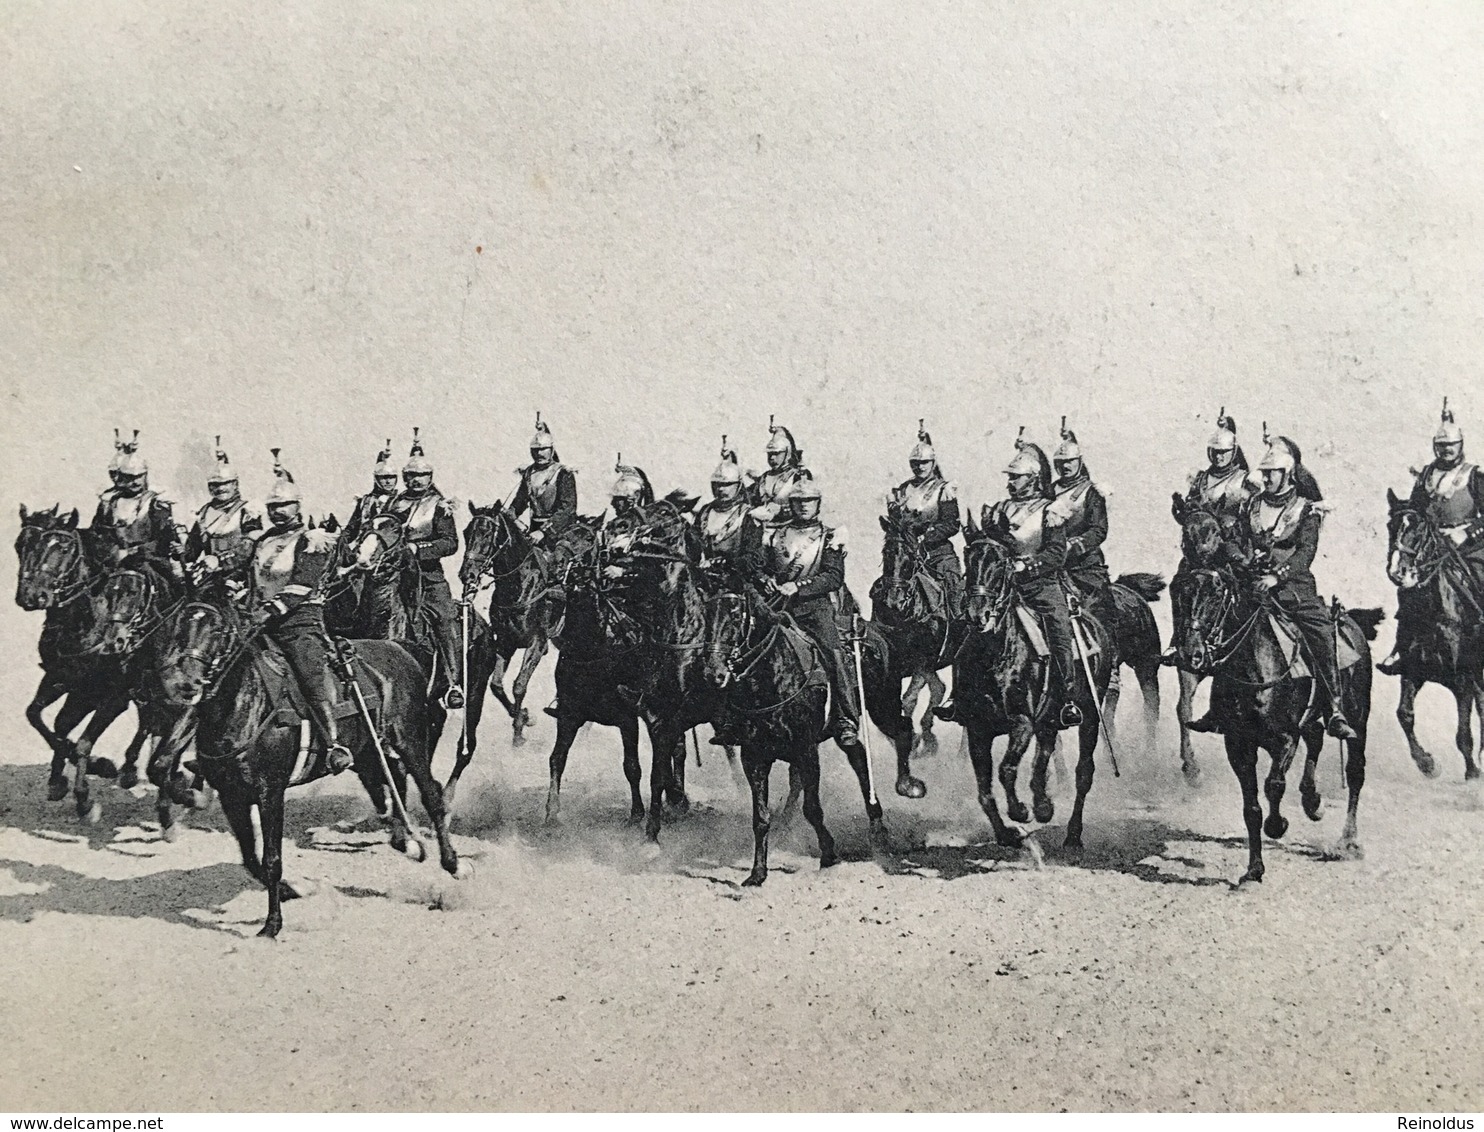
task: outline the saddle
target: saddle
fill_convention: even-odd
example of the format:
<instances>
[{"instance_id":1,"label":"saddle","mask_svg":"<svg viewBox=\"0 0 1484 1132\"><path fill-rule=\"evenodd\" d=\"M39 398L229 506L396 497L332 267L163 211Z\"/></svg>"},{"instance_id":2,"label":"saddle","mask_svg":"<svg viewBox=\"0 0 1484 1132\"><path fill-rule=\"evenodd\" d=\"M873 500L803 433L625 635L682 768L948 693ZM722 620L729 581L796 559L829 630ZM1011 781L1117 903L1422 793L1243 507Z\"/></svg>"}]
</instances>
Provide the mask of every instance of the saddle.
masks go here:
<instances>
[{"instance_id":1,"label":"saddle","mask_svg":"<svg viewBox=\"0 0 1484 1132\"><path fill-rule=\"evenodd\" d=\"M1312 669L1304 653L1302 636L1293 622L1283 614L1280 608L1272 607L1267 610L1268 622L1283 654L1287 659L1289 676L1296 679L1312 676ZM1336 629L1338 670L1343 673L1356 666L1362 659L1362 654L1348 638L1344 630L1346 622L1342 611L1334 618Z\"/></svg>"},{"instance_id":2,"label":"saddle","mask_svg":"<svg viewBox=\"0 0 1484 1132\"><path fill-rule=\"evenodd\" d=\"M303 691L278 646L269 639L263 638L256 659L264 670L266 687L275 706L274 722L284 726L307 725L310 717ZM359 718L360 711L347 680L336 670L333 682L335 694L330 711L334 719ZM379 712L382 702L381 690L357 656L353 662L359 664L362 672L357 681L373 721L379 721ZM322 738L315 735L315 745L322 745ZM345 649L346 643L342 640L339 645Z\"/></svg>"},{"instance_id":3,"label":"saddle","mask_svg":"<svg viewBox=\"0 0 1484 1132\"><path fill-rule=\"evenodd\" d=\"M1040 617L1023 602L1017 598L1014 605L1016 614L1037 656L1043 659L1049 658L1050 652ZM1090 658L1101 653L1102 649L1098 634L1094 633L1091 619L1084 614L1079 613L1071 616L1082 632L1073 634L1074 657L1079 659L1086 655ZM1081 644L1083 638L1087 641L1089 648L1085 655Z\"/></svg>"}]
</instances>

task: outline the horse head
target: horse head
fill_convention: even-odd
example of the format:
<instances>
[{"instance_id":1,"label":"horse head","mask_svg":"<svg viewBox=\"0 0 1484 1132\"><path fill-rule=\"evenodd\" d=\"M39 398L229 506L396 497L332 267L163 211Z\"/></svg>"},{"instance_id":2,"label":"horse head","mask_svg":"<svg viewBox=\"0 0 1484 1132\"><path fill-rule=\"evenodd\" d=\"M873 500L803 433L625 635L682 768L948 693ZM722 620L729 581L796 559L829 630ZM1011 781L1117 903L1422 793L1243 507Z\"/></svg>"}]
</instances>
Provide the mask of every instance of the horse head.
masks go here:
<instances>
[{"instance_id":1,"label":"horse head","mask_svg":"<svg viewBox=\"0 0 1484 1132\"><path fill-rule=\"evenodd\" d=\"M1207 675L1229 658L1233 647L1233 622L1243 614L1241 590L1237 578L1228 569L1202 568L1189 571L1181 592L1182 615L1177 617L1173 643L1183 668L1198 675Z\"/></svg>"},{"instance_id":2,"label":"horse head","mask_svg":"<svg viewBox=\"0 0 1484 1132\"><path fill-rule=\"evenodd\" d=\"M986 530L978 537L969 541L966 552L967 583L966 614L970 625L977 626L980 632L989 633L1003 622L1013 600L1013 556L1009 547Z\"/></svg>"},{"instance_id":3,"label":"horse head","mask_svg":"<svg viewBox=\"0 0 1484 1132\"><path fill-rule=\"evenodd\" d=\"M528 535L500 500L488 506L468 505L471 517L463 532L464 551L459 573L460 580L465 592L477 587L487 577L513 573L531 552L533 546Z\"/></svg>"},{"instance_id":4,"label":"horse head","mask_svg":"<svg viewBox=\"0 0 1484 1132\"><path fill-rule=\"evenodd\" d=\"M921 606L920 593L917 583L918 575L925 571L925 558L904 525L892 518L882 517L880 521L886 536L883 544L882 561L882 596L888 610L897 617L913 620L925 620L926 612Z\"/></svg>"},{"instance_id":5,"label":"horse head","mask_svg":"<svg viewBox=\"0 0 1484 1132\"><path fill-rule=\"evenodd\" d=\"M20 509L21 527L15 546L19 561L16 601L21 608L30 611L55 608L68 602L80 594L90 578L90 569L78 525L78 513L75 509L65 516L58 516L58 505L45 511L29 512L23 505Z\"/></svg>"},{"instance_id":6,"label":"horse head","mask_svg":"<svg viewBox=\"0 0 1484 1132\"><path fill-rule=\"evenodd\" d=\"M706 679L717 689L725 689L736 676L736 666L747 647L753 623L751 604L747 592L723 591L708 598L703 668Z\"/></svg>"},{"instance_id":7,"label":"horse head","mask_svg":"<svg viewBox=\"0 0 1484 1132\"><path fill-rule=\"evenodd\" d=\"M182 606L164 628L157 669L157 675L167 702L175 706L191 706L200 702L213 682L221 673L221 669L235 642L236 634L232 621L222 608L208 603L192 602Z\"/></svg>"},{"instance_id":8,"label":"horse head","mask_svg":"<svg viewBox=\"0 0 1484 1132\"><path fill-rule=\"evenodd\" d=\"M346 546L345 553L347 561L344 568L348 572L378 573L390 563L398 561L406 540L405 527L394 515L384 514L371 519L361 530L356 540Z\"/></svg>"},{"instance_id":9,"label":"horse head","mask_svg":"<svg viewBox=\"0 0 1484 1132\"><path fill-rule=\"evenodd\" d=\"M1221 524L1216 515L1205 509L1185 505L1181 510L1179 517L1182 529L1182 552L1187 563L1202 569L1216 566L1224 544Z\"/></svg>"},{"instance_id":10,"label":"horse head","mask_svg":"<svg viewBox=\"0 0 1484 1132\"><path fill-rule=\"evenodd\" d=\"M131 654L142 641L146 623L153 608L155 595L150 578L142 571L126 569L112 572L91 598L93 609L93 626L86 644L89 650L104 655L119 656Z\"/></svg>"},{"instance_id":11,"label":"horse head","mask_svg":"<svg viewBox=\"0 0 1484 1132\"><path fill-rule=\"evenodd\" d=\"M1404 590L1415 588L1434 572L1443 559L1445 551L1438 531L1427 515L1388 489L1389 518L1388 529L1387 575L1395 585Z\"/></svg>"}]
</instances>

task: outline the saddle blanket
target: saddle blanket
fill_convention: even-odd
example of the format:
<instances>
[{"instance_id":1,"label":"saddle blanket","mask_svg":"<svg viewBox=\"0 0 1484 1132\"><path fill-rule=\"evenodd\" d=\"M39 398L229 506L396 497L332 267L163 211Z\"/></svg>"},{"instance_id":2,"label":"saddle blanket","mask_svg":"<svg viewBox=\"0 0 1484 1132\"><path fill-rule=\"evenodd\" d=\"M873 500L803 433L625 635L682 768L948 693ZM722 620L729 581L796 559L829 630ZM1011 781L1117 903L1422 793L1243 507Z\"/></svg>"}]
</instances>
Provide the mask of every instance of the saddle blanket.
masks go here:
<instances>
[{"instance_id":1,"label":"saddle blanket","mask_svg":"<svg viewBox=\"0 0 1484 1132\"><path fill-rule=\"evenodd\" d=\"M1312 670L1304 656L1301 636L1293 623L1269 610L1267 616L1275 637L1282 651L1289 659L1289 675L1295 678L1304 678L1312 675ZM1348 639L1342 625L1337 627L1337 654L1339 671L1344 672L1358 664L1362 658L1360 653Z\"/></svg>"},{"instance_id":2,"label":"saddle blanket","mask_svg":"<svg viewBox=\"0 0 1484 1132\"><path fill-rule=\"evenodd\" d=\"M1025 604L1017 602L1015 608L1021 624L1024 629L1037 656L1043 658L1049 657L1050 653L1042 626L1036 614ZM1080 659L1084 654L1080 637L1086 640L1090 648L1086 655L1090 657L1098 655L1101 651L1101 646L1098 636L1093 632L1086 618L1079 616L1075 618L1082 633L1073 633L1074 655Z\"/></svg>"}]
</instances>

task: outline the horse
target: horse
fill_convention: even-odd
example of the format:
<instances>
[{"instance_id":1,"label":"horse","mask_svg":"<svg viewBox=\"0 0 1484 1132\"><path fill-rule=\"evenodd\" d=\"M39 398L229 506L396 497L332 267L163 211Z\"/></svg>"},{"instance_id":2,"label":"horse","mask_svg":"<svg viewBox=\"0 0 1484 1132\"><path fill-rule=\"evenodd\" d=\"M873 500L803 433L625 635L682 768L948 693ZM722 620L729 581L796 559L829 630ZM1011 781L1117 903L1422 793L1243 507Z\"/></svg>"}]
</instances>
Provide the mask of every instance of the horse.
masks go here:
<instances>
[{"instance_id":1,"label":"horse","mask_svg":"<svg viewBox=\"0 0 1484 1132\"><path fill-rule=\"evenodd\" d=\"M993 743L996 738L1008 735L1008 745L998 773L1011 823L1025 823L1031 815L1016 792L1019 764L1033 737L1038 744L1031 779L1034 817L1041 823L1051 822L1056 809L1047 791L1047 768L1058 734L1052 715L1061 708L1049 693L1050 664L1040 658L1018 613L1012 549L988 531L969 526L967 611L971 631L955 663L954 680L957 717L965 728L981 806L1000 845L1023 845L1025 833L1002 820L994 795ZM1108 628L1090 616L1079 615L1083 636L1096 650L1079 660L1079 668L1073 685L1065 694L1078 705L1084 719L1078 726L1079 758L1075 773L1076 797L1063 842L1069 849L1082 847L1084 803L1093 783L1101 717L1099 705L1105 696L1111 674L1113 644Z\"/></svg>"},{"instance_id":2,"label":"horse","mask_svg":"<svg viewBox=\"0 0 1484 1132\"><path fill-rule=\"evenodd\" d=\"M1133 672L1142 693L1144 726L1147 745L1152 749L1155 743L1161 707L1159 680L1162 652L1159 628L1150 605L1159 599L1166 587L1165 579L1157 574L1139 572L1120 575L1111 585L1116 622L1111 628L1118 664L1110 681L1103 707L1103 723L1111 740L1116 738L1114 721L1121 691L1119 668L1126 667Z\"/></svg>"},{"instance_id":3,"label":"horse","mask_svg":"<svg viewBox=\"0 0 1484 1132\"><path fill-rule=\"evenodd\" d=\"M1290 825L1281 812L1287 774L1301 737L1308 749L1299 790L1305 814L1315 822L1322 816L1315 771L1325 738L1323 718L1315 709L1318 682L1295 666L1299 654L1279 638L1270 615L1275 606L1259 597L1229 566L1194 568L1185 581L1187 616L1175 639L1181 665L1197 676L1212 676L1211 708L1224 722L1226 754L1241 787L1250 859L1241 883L1263 880L1262 833L1278 840ZM1338 631L1358 659L1341 674L1343 710L1359 738L1349 741L1343 768L1349 796L1345 827L1332 856L1355 859L1362 855L1357 833L1358 800L1365 780L1367 731L1372 677L1368 646L1383 615L1379 609L1343 611L1337 602L1332 606ZM1267 749L1272 761L1264 787L1270 810L1265 821L1258 798L1257 750Z\"/></svg>"},{"instance_id":4,"label":"horse","mask_svg":"<svg viewBox=\"0 0 1484 1132\"><path fill-rule=\"evenodd\" d=\"M558 572L560 560L591 544L597 519L581 519L558 539L552 555L538 551L530 536L501 501L488 506L469 505L471 517L463 532L464 554L459 573L465 595L471 595L487 583L491 586L490 617L496 649L491 689L511 718L513 730L512 745L523 745L531 717L523 705L528 686L562 620L564 590ZM522 662L509 695L503 686L506 669L517 650L524 650Z\"/></svg>"},{"instance_id":5,"label":"horse","mask_svg":"<svg viewBox=\"0 0 1484 1132\"><path fill-rule=\"evenodd\" d=\"M756 594L723 591L708 598L704 653L704 675L725 699L742 735L740 760L751 790L754 855L753 869L742 883L747 887L761 886L768 874L769 778L775 760L790 764L791 781L802 794L802 811L817 835L822 870L838 863L834 840L825 825L820 797L820 765L818 743L827 721L828 679L816 644L785 618L771 612Z\"/></svg>"},{"instance_id":6,"label":"horse","mask_svg":"<svg viewBox=\"0 0 1484 1132\"><path fill-rule=\"evenodd\" d=\"M218 795L247 871L267 888L270 907L259 936L275 938L283 925L281 900L298 895L283 879L282 846L286 789L322 777L327 771L312 755L300 775L302 715L292 704L292 675L271 662L275 652L227 606L191 601L172 620L169 641L159 657L157 675L169 704L194 711L198 765ZM353 751L355 770L379 812L384 809L386 787L394 791L391 839L393 847L421 860L422 848L404 822L407 773L414 777L438 841L442 867L455 878L469 875L468 863L460 861L451 843L441 789L431 771L424 667L404 647L395 642L360 640L334 643L334 650L344 649L340 684L350 671L365 701L381 701L374 734L359 711L343 722L339 739ZM260 859L250 813L256 804L263 834Z\"/></svg>"},{"instance_id":7,"label":"horse","mask_svg":"<svg viewBox=\"0 0 1484 1132\"><path fill-rule=\"evenodd\" d=\"M1177 572L1170 589L1175 633L1178 637L1186 623L1188 568L1211 568L1223 564L1225 542L1221 522L1214 513L1188 504L1182 496L1176 495L1173 502L1173 514L1182 529L1182 558L1185 566ZM1179 734L1179 747L1182 772L1188 784L1195 785L1202 775L1191 740L1190 725L1195 694L1204 677L1177 663L1178 695L1176 712Z\"/></svg>"},{"instance_id":8,"label":"horse","mask_svg":"<svg viewBox=\"0 0 1484 1132\"><path fill-rule=\"evenodd\" d=\"M1411 596L1397 617L1407 616L1413 639L1401 658L1401 689L1397 715L1415 764L1427 776L1436 777L1439 772L1432 755L1422 747L1415 735L1415 701L1419 689L1428 682L1439 684L1453 693L1457 710L1456 744L1463 757L1466 781L1480 778L1480 770L1474 756L1472 717L1477 710L1484 725L1484 611L1479 584L1467 561L1427 513L1388 491L1389 510L1387 574L1402 595Z\"/></svg>"},{"instance_id":9,"label":"horse","mask_svg":"<svg viewBox=\"0 0 1484 1132\"><path fill-rule=\"evenodd\" d=\"M430 691L437 681L438 652L434 626L418 607L417 575L409 581L395 565L405 560L406 535L403 523L393 515L379 515L368 522L355 539L345 545L326 607L327 627L343 636L398 641L423 664ZM489 621L475 609L467 588L461 605L465 703L453 768L443 788L445 806L452 808L461 776L473 757L484 706L484 695L498 662L497 644ZM430 755L435 754L447 721L448 711L437 698L430 698Z\"/></svg>"},{"instance_id":10,"label":"horse","mask_svg":"<svg viewBox=\"0 0 1484 1132\"><path fill-rule=\"evenodd\" d=\"M16 602L25 611L46 611L39 647L43 676L24 714L53 752L48 779L48 800L60 801L68 795L67 763L74 763L73 796L78 817L92 825L101 820L101 803L92 797L88 775L114 779L119 772L110 760L91 756L98 739L131 704L131 675L128 656L118 651L119 629L108 602L125 596L131 587L121 584L105 595L106 576L93 566L85 547L76 509L61 517L56 506L46 511L32 512L20 506L21 529L15 544L19 562ZM42 712L58 700L64 701L51 728L46 727ZM75 743L70 735L87 718L87 726ZM146 733L142 725L130 749L142 744Z\"/></svg>"}]
</instances>

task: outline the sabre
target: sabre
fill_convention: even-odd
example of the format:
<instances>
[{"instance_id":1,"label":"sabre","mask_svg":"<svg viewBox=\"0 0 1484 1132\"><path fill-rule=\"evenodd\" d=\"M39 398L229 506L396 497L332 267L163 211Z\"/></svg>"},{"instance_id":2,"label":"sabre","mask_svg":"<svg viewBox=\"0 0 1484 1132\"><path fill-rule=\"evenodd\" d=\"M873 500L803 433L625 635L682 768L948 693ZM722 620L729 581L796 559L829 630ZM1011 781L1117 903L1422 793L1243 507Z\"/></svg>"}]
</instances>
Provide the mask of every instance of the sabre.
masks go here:
<instances>
[{"instance_id":1,"label":"sabre","mask_svg":"<svg viewBox=\"0 0 1484 1132\"><path fill-rule=\"evenodd\" d=\"M468 698L471 693L468 686L469 622L472 599L468 597L467 588L460 603L461 613L461 670L460 674L465 698L465 706L461 713L461 750L467 749L468 739Z\"/></svg>"},{"instance_id":2,"label":"sabre","mask_svg":"<svg viewBox=\"0 0 1484 1132\"><path fill-rule=\"evenodd\" d=\"M330 638L343 675L349 684L360 715L368 731L377 754L387 787L390 802L400 820L407 829L411 842L417 844L420 858L426 854L416 833L391 773L390 764L382 743L380 735L373 722L351 662L342 650L338 639Z\"/></svg>"},{"instance_id":3,"label":"sabre","mask_svg":"<svg viewBox=\"0 0 1484 1132\"><path fill-rule=\"evenodd\" d=\"M1077 617L1073 615L1069 619L1081 653L1082 666L1088 685L1095 712L1098 718L1100 733L1106 745L1115 777L1121 777L1117 758L1102 710L1102 704L1097 692L1089 658L1089 646Z\"/></svg>"},{"instance_id":4,"label":"sabre","mask_svg":"<svg viewBox=\"0 0 1484 1132\"><path fill-rule=\"evenodd\" d=\"M859 734L865 749L869 801L872 806L879 805L876 789L869 726L863 712ZM852 632L853 654L858 695L863 710L865 701L862 668L861 636L858 613L852 613Z\"/></svg>"}]
</instances>

